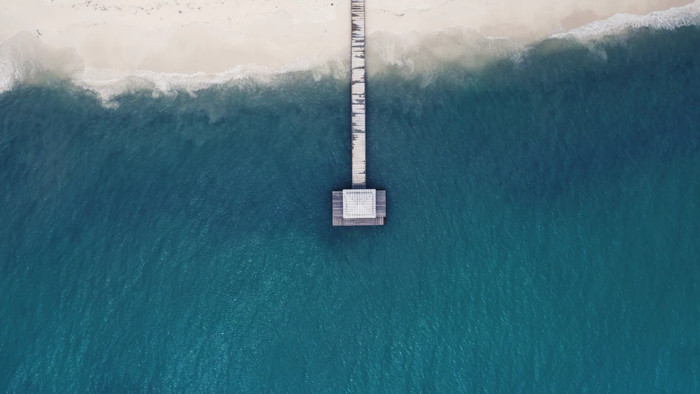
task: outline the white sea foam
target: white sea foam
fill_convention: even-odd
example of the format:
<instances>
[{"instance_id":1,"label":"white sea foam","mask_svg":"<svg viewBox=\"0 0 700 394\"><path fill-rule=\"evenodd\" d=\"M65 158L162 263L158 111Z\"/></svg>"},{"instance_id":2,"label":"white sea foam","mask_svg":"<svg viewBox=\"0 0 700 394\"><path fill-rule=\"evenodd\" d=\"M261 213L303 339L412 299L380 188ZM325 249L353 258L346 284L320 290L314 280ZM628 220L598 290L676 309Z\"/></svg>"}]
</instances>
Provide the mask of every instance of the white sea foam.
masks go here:
<instances>
[{"instance_id":1,"label":"white sea foam","mask_svg":"<svg viewBox=\"0 0 700 394\"><path fill-rule=\"evenodd\" d=\"M37 38L30 33L22 32L0 43L0 93L9 90L19 83L26 82L33 83L40 82L50 77L71 78L77 75L83 68L82 61L76 51L70 48L64 48L56 49L47 47L41 44Z\"/></svg>"},{"instance_id":2,"label":"white sea foam","mask_svg":"<svg viewBox=\"0 0 700 394\"><path fill-rule=\"evenodd\" d=\"M136 90L148 90L157 95L184 91L192 94L212 86L253 80L257 83L271 82L284 73L311 70L316 77L347 77L347 26L335 27L347 15L327 8L317 10L311 17L312 28L304 27L299 14L290 14L288 9L283 16L297 21L282 27L296 36L286 39L282 33L274 33L268 38L251 38L252 43L246 44L246 37L256 33L255 22L246 25L239 31L227 33L225 21L212 30L199 21L196 28L181 27L173 31L168 31L167 19L162 18L179 7L178 2L156 2L153 8L143 10L150 16L140 16L141 28L155 18L161 23L147 46L128 47L107 27L96 30L98 37L84 38L96 28L91 25L65 26L65 30L78 29L64 37L59 30L43 33L39 30L8 35L13 27L0 28L0 56L0 93L22 83L39 83L49 78L67 79L78 86L93 91L106 102L120 94ZM700 24L700 0L690 4L644 15L619 14L566 31L559 25L550 27L556 34L516 34L492 37L503 30L487 25L470 26L455 19L454 14L468 10L463 3L415 0L402 9L391 9L391 3L377 1L375 8L368 7L368 20L383 28L368 28L368 71L372 74L389 67L411 73L430 75L437 64L451 62L474 68L482 67L495 59L518 56L528 44L546 37L592 41L635 28L646 27L665 29ZM130 21L128 14L141 12L141 7L131 0L121 0L124 4L110 4L111 8L83 11L85 21L99 13L100 20L107 21L111 11L126 23ZM317 30L335 28L324 41L314 42L313 37ZM133 45L144 31L137 29L123 41ZM411 29L410 22L426 20L424 29ZM200 59L200 47L213 54L211 59ZM87 7L87 3L64 1L60 5ZM183 63L181 55L196 58L197 62ZM213 69L196 72L200 64ZM274 2L264 2L264 7L272 9ZM194 31L192 37L183 37L184 32ZM9 18L0 14L0 22L7 22ZM309 43L297 41L308 35ZM345 8L347 0L341 0L338 5ZM30 26L18 22L16 28ZM214 7L222 2L208 1ZM0 11L7 0L0 0ZM444 26L439 23L442 15L445 20ZM275 29L275 25L267 25L265 29ZM216 17L212 10L206 17ZM230 40L228 33L238 36ZM424 18L432 10L429 20ZM228 59L234 59L227 68ZM69 38L77 43L66 42Z\"/></svg>"},{"instance_id":3,"label":"white sea foam","mask_svg":"<svg viewBox=\"0 0 700 394\"><path fill-rule=\"evenodd\" d=\"M623 14L617 14L607 19L595 21L578 28L573 29L569 31L552 35L552 38L574 38L581 41L593 41L613 35L619 34L632 29L644 28L663 29L668 30L686 26L695 26L700 25L700 0L682 7L674 7L664 11L658 11L645 15Z\"/></svg>"},{"instance_id":4,"label":"white sea foam","mask_svg":"<svg viewBox=\"0 0 700 394\"><path fill-rule=\"evenodd\" d=\"M124 93L144 90L151 91L154 96L167 95L183 92L194 95L199 91L215 86L252 81L258 84L268 84L274 82L278 76L296 72L311 71L316 81L325 76L330 76L349 71L341 63L329 61L301 62L293 63L277 68L257 66L238 66L232 69L216 73L208 73L200 72L191 74L158 72L147 70L136 70L125 74L115 70L87 68L79 75L72 78L73 83L78 86L94 92L105 102L109 102L114 97Z\"/></svg>"}]
</instances>

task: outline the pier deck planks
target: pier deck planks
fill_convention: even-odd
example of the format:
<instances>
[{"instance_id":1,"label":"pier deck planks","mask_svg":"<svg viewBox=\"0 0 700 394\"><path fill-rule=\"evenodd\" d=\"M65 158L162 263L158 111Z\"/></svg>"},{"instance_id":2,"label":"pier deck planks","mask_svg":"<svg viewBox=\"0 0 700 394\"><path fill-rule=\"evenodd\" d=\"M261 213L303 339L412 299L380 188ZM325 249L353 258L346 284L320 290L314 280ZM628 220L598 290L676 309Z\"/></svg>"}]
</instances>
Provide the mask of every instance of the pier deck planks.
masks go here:
<instances>
[{"instance_id":1,"label":"pier deck planks","mask_svg":"<svg viewBox=\"0 0 700 394\"><path fill-rule=\"evenodd\" d=\"M352 188L366 188L366 143L365 134L366 130L365 117L365 7L364 0L351 0L351 21L352 25L351 38L351 74L352 136Z\"/></svg>"}]
</instances>

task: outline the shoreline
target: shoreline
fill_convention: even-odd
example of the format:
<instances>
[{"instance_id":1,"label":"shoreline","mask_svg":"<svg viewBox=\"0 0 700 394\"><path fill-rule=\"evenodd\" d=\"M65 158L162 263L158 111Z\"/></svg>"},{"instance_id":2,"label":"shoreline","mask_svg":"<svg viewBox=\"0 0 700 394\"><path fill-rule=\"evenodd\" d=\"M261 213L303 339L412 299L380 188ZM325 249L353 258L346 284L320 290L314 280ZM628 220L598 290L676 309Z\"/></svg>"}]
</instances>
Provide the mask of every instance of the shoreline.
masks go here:
<instances>
[{"instance_id":1,"label":"shoreline","mask_svg":"<svg viewBox=\"0 0 700 394\"><path fill-rule=\"evenodd\" d=\"M327 2L292 0L282 7L269 0L255 3L251 0L225 1L205 0L196 4L177 1L152 1L144 6L135 0L95 1L57 0L50 3L44 0L31 0L15 6L10 0L0 0L0 94L19 83L40 81L47 74L70 80L82 87L95 91L105 100L132 89L144 88L167 92L174 89L193 91L239 79L314 69L323 76L347 69L349 46L349 0ZM700 23L700 1L652 0L611 5L602 0L589 2L588 8L577 5L571 0L553 9L544 1L525 8L512 0L501 0L478 6L455 1L417 0L403 2L401 8L387 0L376 0L367 4L368 70L371 74L386 65L413 67L417 57L429 57L432 61L455 60L472 67L478 67L498 57L510 56L531 44L547 38L597 39L635 27L669 28Z\"/></svg>"}]
</instances>

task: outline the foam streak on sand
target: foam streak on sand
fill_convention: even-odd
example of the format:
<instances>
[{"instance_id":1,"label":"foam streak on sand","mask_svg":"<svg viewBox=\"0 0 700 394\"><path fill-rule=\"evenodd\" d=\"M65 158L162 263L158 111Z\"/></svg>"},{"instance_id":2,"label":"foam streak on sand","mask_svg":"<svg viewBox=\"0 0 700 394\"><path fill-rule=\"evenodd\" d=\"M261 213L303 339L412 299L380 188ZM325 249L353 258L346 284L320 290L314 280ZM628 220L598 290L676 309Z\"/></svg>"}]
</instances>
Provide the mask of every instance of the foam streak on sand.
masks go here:
<instances>
[{"instance_id":1,"label":"foam streak on sand","mask_svg":"<svg viewBox=\"0 0 700 394\"><path fill-rule=\"evenodd\" d=\"M69 79L78 85L96 91L105 99L139 87L164 92L174 90L195 91L216 84L253 76L259 78L290 71L310 69L330 75L335 70L347 71L350 0L294 0L286 2L241 0L232 1L210 0L195 1L79 0L0 0L0 92L9 90L18 83L42 81L47 76ZM656 28L671 28L681 25L697 24L700 19L700 0L687 4L687 0L604 1L600 0L583 1L565 0L552 7L549 1L539 0L524 3L516 0L474 1L413 0L400 2L374 0L367 3L370 73L386 65L405 65L408 56L429 56L437 60L459 61L465 64L480 64L494 56L493 40L485 51L479 45L492 36L504 37L496 53L507 54L523 46L554 34L578 38L594 36L628 27L649 26ZM620 13L649 14L644 16Z\"/></svg>"}]
</instances>

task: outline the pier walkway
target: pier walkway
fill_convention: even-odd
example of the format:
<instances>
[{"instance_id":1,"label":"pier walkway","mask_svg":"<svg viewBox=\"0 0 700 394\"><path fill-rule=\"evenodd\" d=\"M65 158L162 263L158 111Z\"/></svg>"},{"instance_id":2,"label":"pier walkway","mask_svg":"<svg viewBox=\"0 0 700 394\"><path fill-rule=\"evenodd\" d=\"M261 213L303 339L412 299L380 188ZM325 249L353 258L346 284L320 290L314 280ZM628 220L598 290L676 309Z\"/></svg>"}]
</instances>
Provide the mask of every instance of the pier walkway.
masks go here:
<instances>
[{"instance_id":1,"label":"pier walkway","mask_svg":"<svg viewBox=\"0 0 700 394\"><path fill-rule=\"evenodd\" d=\"M364 0L352 1L351 2L351 85L352 125L352 188L366 188L366 131L365 116L366 112L365 105L365 17Z\"/></svg>"}]
</instances>

